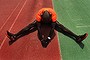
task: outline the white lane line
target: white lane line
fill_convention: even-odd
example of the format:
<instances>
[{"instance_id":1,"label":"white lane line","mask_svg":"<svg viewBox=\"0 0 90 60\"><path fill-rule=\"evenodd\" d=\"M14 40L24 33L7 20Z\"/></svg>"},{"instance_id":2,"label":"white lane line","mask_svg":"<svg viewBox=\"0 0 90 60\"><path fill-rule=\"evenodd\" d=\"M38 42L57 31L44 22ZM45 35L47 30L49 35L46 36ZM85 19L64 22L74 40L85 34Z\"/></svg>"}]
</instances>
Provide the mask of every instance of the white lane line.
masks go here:
<instances>
[{"instance_id":1,"label":"white lane line","mask_svg":"<svg viewBox=\"0 0 90 60\"><path fill-rule=\"evenodd\" d=\"M27 0L25 0L24 4L23 5L18 14L14 21L14 22L11 26L9 30L10 31L14 25L17 20L17 19L19 16L21 12L26 4ZM1 44L0 49L0 51L7 37L6 35L5 37Z\"/></svg>"},{"instance_id":2,"label":"white lane line","mask_svg":"<svg viewBox=\"0 0 90 60\"><path fill-rule=\"evenodd\" d=\"M2 26L1 25L0 32L2 29L10 18L17 8L19 5L20 3L20 1L11 13Z\"/></svg>"},{"instance_id":3,"label":"white lane line","mask_svg":"<svg viewBox=\"0 0 90 60\"><path fill-rule=\"evenodd\" d=\"M90 25L80 25L76 26L76 28L85 28L90 27Z\"/></svg>"},{"instance_id":4,"label":"white lane line","mask_svg":"<svg viewBox=\"0 0 90 60\"><path fill-rule=\"evenodd\" d=\"M56 30L56 34L58 42L58 46L59 50L60 60L63 60L62 57L60 44L59 39L58 32ZM55 9L54 6L54 2L52 0L53 9ZM62 10L62 7L61 8Z\"/></svg>"}]
</instances>

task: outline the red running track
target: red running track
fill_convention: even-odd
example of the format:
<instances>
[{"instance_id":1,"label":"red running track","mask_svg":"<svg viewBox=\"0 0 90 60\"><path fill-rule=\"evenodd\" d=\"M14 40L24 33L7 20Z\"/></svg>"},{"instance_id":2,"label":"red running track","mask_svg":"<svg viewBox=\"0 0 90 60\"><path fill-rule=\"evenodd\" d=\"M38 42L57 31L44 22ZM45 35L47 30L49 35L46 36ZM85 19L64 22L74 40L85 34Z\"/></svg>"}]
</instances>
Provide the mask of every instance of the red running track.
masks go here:
<instances>
[{"instance_id":1,"label":"red running track","mask_svg":"<svg viewBox=\"0 0 90 60\"><path fill-rule=\"evenodd\" d=\"M7 30L8 30L13 33L15 33L22 29L23 28L30 23L34 21L35 17L35 15L39 9L43 8L44 7L49 7L53 8L52 3L52 1L50 0L16 0L18 1L14 0L4 1L2 0L2 4L1 6L3 7L3 4L7 3L5 2L10 2L5 5L7 5L7 6L6 7L5 6L2 11L4 12L2 13L0 11L0 14L2 14L4 15L2 17L0 17L1 18L0 23L0 39L1 39L0 41L2 42L0 46L0 60L61 60L61 58L58 40L57 37L57 32L56 34L52 41L51 42L48 46L47 48L43 48L41 45L41 44L37 36L37 31L23 37L19 39L13 44L10 47L8 43L9 41L9 40L6 36L6 34L5 36ZM9 7L11 8L8 8L8 4L9 4ZM3 10L7 11L5 13ZM7 12L7 15L5 15L6 14ZM6 8L7 7L7 8L7 9L4 8Z\"/></svg>"}]
</instances>

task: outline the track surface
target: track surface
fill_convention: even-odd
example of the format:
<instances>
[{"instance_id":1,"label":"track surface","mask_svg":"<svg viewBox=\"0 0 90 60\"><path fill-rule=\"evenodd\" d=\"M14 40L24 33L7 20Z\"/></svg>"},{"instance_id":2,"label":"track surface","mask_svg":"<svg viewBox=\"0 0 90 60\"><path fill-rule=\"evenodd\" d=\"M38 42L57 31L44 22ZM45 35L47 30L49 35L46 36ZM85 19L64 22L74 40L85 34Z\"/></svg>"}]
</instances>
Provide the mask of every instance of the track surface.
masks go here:
<instances>
[{"instance_id":1,"label":"track surface","mask_svg":"<svg viewBox=\"0 0 90 60\"><path fill-rule=\"evenodd\" d=\"M49 7L53 8L52 3L52 1L50 0L46 1L48 0L17 0L17 1L15 0L11 1L13 0L5 1L1 0L0 2L1 4L0 6L3 8L0 8L1 12L0 10L0 16L1 14L0 19L1 17L0 22L0 42L2 42L0 46L0 60L60 60L61 56L60 58L59 46L57 38L57 32L56 35L52 41L48 46L49 47L45 48L42 47L40 42L37 36L37 31L30 34L21 38L12 45L10 47L8 43L9 41L9 40L6 36L6 34L5 36L7 30L9 30L11 32L15 33L17 32L30 23L34 21L35 15L39 9L45 7Z\"/></svg>"}]
</instances>

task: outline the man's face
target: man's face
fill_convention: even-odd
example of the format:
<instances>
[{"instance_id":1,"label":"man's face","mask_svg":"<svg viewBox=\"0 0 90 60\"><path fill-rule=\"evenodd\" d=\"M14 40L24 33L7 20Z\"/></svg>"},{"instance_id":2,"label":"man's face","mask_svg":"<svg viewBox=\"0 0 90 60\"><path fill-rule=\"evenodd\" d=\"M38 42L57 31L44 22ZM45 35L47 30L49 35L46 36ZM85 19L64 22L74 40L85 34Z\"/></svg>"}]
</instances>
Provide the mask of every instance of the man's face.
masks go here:
<instances>
[{"instance_id":1,"label":"man's face","mask_svg":"<svg viewBox=\"0 0 90 60\"><path fill-rule=\"evenodd\" d=\"M41 16L43 22L44 21L46 23L50 22L51 20L51 15L47 10L43 12Z\"/></svg>"}]
</instances>

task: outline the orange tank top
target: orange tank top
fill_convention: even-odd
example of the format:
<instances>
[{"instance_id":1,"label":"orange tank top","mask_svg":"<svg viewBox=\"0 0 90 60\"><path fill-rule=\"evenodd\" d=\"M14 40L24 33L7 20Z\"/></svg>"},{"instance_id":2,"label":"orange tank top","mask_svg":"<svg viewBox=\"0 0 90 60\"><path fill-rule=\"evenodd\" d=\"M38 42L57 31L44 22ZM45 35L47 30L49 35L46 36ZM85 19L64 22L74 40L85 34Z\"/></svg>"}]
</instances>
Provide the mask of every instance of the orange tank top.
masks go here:
<instances>
[{"instance_id":1,"label":"orange tank top","mask_svg":"<svg viewBox=\"0 0 90 60\"><path fill-rule=\"evenodd\" d=\"M51 8L43 8L41 9L40 9L36 15L36 19L39 23L41 20L41 14L46 10L50 13L52 14L52 22L55 22L57 18L56 12Z\"/></svg>"}]
</instances>

